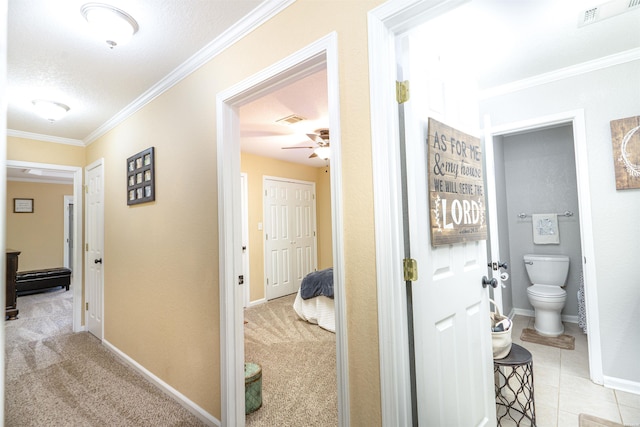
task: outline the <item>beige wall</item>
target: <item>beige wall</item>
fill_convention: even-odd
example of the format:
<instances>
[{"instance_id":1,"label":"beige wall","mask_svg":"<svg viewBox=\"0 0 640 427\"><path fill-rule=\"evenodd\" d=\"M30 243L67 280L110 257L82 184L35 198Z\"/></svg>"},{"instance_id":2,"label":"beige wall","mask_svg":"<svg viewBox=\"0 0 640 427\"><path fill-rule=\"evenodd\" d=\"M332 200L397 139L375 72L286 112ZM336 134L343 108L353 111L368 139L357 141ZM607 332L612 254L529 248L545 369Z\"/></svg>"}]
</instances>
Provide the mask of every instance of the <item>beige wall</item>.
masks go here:
<instances>
[{"instance_id":1,"label":"beige wall","mask_svg":"<svg viewBox=\"0 0 640 427\"><path fill-rule=\"evenodd\" d=\"M105 339L216 417L221 417L219 307L215 98L216 94L281 60L332 31L337 31L339 43L340 96L343 168L344 266L347 286L346 290L351 417L355 425L380 425L380 396L374 242L370 134L366 13L382 1L333 1L299 0L145 107L87 148L86 164L103 157L105 161ZM128 207L125 200L125 158L151 146L156 147L156 202Z\"/></svg>"},{"instance_id":2,"label":"beige wall","mask_svg":"<svg viewBox=\"0 0 640 427\"><path fill-rule=\"evenodd\" d=\"M246 153L241 153L241 171L247 173L248 186L248 206L250 278L250 301L257 301L265 298L264 269L264 231L258 228L258 223L264 223L263 212L263 176L286 178L316 183L316 206L318 253L318 269L326 268L332 265L331 228L331 215L329 175L328 168L320 168L301 165L258 156Z\"/></svg>"},{"instance_id":3,"label":"beige wall","mask_svg":"<svg viewBox=\"0 0 640 427\"><path fill-rule=\"evenodd\" d=\"M19 258L19 271L58 267L63 267L64 261L64 195L73 195L73 185L7 181L7 225L6 244L8 248L21 251ZM34 213L13 213L13 198L27 198L34 199Z\"/></svg>"},{"instance_id":4,"label":"beige wall","mask_svg":"<svg viewBox=\"0 0 640 427\"><path fill-rule=\"evenodd\" d=\"M85 166L85 147L65 144L53 143L15 137L7 137L7 159L15 161L25 161L59 165L70 166Z\"/></svg>"}]
</instances>

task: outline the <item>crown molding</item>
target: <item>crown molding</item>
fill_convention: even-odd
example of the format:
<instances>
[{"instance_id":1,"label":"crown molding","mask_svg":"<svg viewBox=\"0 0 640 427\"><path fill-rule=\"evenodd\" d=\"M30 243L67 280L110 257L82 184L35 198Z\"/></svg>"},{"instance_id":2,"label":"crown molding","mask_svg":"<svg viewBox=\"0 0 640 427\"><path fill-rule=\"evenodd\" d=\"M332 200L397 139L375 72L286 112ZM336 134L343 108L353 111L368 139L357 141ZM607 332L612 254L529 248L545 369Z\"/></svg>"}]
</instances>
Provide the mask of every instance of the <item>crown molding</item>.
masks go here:
<instances>
[{"instance_id":1,"label":"crown molding","mask_svg":"<svg viewBox=\"0 0 640 427\"><path fill-rule=\"evenodd\" d=\"M193 55L161 80L85 138L84 143L89 145L115 127L157 97L171 88L258 27L296 1L297 0L267 0L261 4L247 15Z\"/></svg>"},{"instance_id":2,"label":"crown molding","mask_svg":"<svg viewBox=\"0 0 640 427\"><path fill-rule=\"evenodd\" d=\"M48 135L34 133L15 130L7 129L7 136L28 139L62 144L85 147L85 143L81 140L59 137Z\"/></svg>"},{"instance_id":3,"label":"crown molding","mask_svg":"<svg viewBox=\"0 0 640 427\"><path fill-rule=\"evenodd\" d=\"M539 75L533 77L494 87L479 92L478 99L483 100L519 91L541 85L591 72L610 67L638 60L640 60L640 48L635 48L625 51L604 57Z\"/></svg>"}]
</instances>

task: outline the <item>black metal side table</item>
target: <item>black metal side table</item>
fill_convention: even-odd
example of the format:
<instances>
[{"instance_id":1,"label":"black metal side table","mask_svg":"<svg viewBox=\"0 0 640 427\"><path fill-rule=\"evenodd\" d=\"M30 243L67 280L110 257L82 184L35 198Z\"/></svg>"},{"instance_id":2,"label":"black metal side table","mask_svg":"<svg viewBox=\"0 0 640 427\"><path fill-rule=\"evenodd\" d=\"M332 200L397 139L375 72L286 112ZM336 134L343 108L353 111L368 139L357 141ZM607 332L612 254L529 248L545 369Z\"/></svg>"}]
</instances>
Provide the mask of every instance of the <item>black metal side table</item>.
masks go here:
<instances>
[{"instance_id":1,"label":"black metal side table","mask_svg":"<svg viewBox=\"0 0 640 427\"><path fill-rule=\"evenodd\" d=\"M502 419L512 419L517 426L523 425L535 427L536 425L534 395L534 384L532 355L528 350L516 344L512 344L511 352L504 359L494 359L495 392L496 396L497 425L501 426Z\"/></svg>"}]
</instances>

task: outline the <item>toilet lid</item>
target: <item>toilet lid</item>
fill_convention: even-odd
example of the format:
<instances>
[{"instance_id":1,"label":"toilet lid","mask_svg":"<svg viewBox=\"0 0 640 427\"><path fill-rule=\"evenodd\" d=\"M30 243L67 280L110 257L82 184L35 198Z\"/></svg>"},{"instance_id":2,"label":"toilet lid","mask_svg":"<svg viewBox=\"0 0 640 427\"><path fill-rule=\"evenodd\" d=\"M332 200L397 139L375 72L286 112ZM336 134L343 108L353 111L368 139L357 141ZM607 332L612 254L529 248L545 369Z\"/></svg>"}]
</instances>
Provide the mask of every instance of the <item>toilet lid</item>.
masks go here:
<instances>
[{"instance_id":1,"label":"toilet lid","mask_svg":"<svg viewBox=\"0 0 640 427\"><path fill-rule=\"evenodd\" d=\"M559 286L547 285L534 284L527 289L527 292L532 295L542 297L562 297L566 296L566 291Z\"/></svg>"}]
</instances>

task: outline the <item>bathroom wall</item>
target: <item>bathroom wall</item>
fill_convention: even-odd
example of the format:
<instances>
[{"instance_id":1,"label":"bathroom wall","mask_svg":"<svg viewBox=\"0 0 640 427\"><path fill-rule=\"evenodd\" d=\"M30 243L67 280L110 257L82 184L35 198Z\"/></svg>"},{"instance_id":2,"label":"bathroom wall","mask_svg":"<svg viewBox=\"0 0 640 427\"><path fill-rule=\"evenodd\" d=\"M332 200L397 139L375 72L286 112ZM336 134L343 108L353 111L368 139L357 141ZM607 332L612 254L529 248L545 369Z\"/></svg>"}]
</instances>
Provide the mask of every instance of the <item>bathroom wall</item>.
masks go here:
<instances>
[{"instance_id":1,"label":"bathroom wall","mask_svg":"<svg viewBox=\"0 0 640 427\"><path fill-rule=\"evenodd\" d=\"M565 289L567 293L567 302L563 311L563 316L578 316L577 292L581 270L581 249L576 174L574 154L573 132L570 125L503 137L506 206L509 240L509 249L512 296L514 310L534 310L528 300L526 292L529 283L522 256L527 253L544 254L565 254L571 258L569 273ZM558 216L560 243L543 245L533 243L532 213L559 213L570 211L574 213L572 217ZM517 217L521 211L529 215L524 220ZM577 321L576 317L570 320Z\"/></svg>"}]
</instances>

